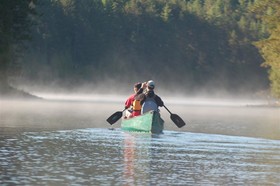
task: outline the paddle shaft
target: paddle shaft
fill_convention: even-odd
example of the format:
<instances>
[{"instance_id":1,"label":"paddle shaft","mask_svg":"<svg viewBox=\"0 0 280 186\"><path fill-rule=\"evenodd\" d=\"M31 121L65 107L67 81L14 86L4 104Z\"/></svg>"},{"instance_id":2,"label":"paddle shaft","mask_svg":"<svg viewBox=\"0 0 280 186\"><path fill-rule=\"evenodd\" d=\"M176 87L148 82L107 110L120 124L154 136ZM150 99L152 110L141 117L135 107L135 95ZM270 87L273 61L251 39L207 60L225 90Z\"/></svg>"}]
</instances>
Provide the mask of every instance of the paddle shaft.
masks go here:
<instances>
[{"instance_id":1,"label":"paddle shaft","mask_svg":"<svg viewBox=\"0 0 280 186\"><path fill-rule=\"evenodd\" d=\"M164 105L162 106L171 114L172 114L170 110Z\"/></svg>"}]
</instances>

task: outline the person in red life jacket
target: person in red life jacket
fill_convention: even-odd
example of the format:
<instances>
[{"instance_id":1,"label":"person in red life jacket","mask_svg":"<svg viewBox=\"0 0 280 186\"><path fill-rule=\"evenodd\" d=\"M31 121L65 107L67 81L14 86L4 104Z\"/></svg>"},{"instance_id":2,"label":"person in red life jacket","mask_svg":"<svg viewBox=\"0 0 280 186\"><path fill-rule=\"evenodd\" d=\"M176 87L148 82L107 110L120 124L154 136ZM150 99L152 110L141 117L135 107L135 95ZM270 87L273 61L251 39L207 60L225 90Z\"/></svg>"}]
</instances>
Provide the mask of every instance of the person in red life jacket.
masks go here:
<instances>
[{"instance_id":1,"label":"person in red life jacket","mask_svg":"<svg viewBox=\"0 0 280 186\"><path fill-rule=\"evenodd\" d=\"M159 96L155 94L154 90L155 86L155 84L153 80L151 80L147 82L147 89L142 93L138 94L138 93L142 91L143 92L142 88L141 90L140 88L138 92L137 92L137 96L134 98L141 100L141 103L140 103L142 106L141 110L141 114L143 114L149 111L153 110L159 112L159 111L158 107L162 107L164 104L162 100Z\"/></svg>"},{"instance_id":2,"label":"person in red life jacket","mask_svg":"<svg viewBox=\"0 0 280 186\"><path fill-rule=\"evenodd\" d=\"M141 87L142 85L142 83L138 82L139 83L135 83L134 86L134 94L130 95L126 101L125 104L125 109L128 109L125 115L127 115L124 117L131 117L133 113L133 108L132 108L134 100L134 98L137 93Z\"/></svg>"}]
</instances>

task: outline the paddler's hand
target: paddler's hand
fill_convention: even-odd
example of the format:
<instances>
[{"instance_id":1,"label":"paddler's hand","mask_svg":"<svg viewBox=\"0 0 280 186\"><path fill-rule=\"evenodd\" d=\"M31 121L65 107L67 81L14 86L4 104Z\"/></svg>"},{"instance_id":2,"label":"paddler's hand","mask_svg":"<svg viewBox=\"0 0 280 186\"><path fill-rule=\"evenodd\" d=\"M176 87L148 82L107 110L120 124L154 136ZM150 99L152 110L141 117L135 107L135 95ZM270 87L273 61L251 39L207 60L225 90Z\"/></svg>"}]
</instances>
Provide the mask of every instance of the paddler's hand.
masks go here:
<instances>
[{"instance_id":1,"label":"paddler's hand","mask_svg":"<svg viewBox=\"0 0 280 186\"><path fill-rule=\"evenodd\" d=\"M141 86L141 88L145 89L147 86L147 82L143 82Z\"/></svg>"}]
</instances>

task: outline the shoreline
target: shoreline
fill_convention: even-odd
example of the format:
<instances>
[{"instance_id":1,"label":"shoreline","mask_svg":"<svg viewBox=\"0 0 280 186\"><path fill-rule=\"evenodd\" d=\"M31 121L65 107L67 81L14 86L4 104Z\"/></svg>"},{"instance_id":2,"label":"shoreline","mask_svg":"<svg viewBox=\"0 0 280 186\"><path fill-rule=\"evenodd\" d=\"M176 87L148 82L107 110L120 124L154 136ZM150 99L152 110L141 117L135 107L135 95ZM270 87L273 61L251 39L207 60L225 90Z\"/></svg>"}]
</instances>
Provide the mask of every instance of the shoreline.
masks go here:
<instances>
[{"instance_id":1,"label":"shoreline","mask_svg":"<svg viewBox=\"0 0 280 186\"><path fill-rule=\"evenodd\" d=\"M8 100L12 99L21 100L21 99L23 100L27 99L28 100L42 100L44 99L40 97L29 93L25 91L21 90L18 89L8 85L9 86L1 87L0 88L0 99L4 100Z\"/></svg>"},{"instance_id":2,"label":"shoreline","mask_svg":"<svg viewBox=\"0 0 280 186\"><path fill-rule=\"evenodd\" d=\"M276 103L278 102L271 104L266 104L252 105L246 105L246 107L253 107L268 108L280 108L280 103Z\"/></svg>"}]
</instances>

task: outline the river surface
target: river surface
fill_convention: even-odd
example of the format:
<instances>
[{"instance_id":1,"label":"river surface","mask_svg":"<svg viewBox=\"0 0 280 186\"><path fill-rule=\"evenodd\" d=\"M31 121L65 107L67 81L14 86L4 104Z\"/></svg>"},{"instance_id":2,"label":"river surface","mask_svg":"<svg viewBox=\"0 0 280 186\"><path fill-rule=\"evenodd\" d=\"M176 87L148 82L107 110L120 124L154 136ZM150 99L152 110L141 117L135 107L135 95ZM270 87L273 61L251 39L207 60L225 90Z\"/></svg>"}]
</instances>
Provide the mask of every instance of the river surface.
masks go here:
<instances>
[{"instance_id":1,"label":"river surface","mask_svg":"<svg viewBox=\"0 0 280 186\"><path fill-rule=\"evenodd\" d=\"M98 101L1 101L0 114L0 185L280 185L280 108L235 106L199 106L179 104L167 104L169 109L183 118L187 125L179 130L170 119L170 115L166 110L161 109L162 116L165 121L165 127L164 134L158 135L153 135L145 133L139 133L125 132L120 129L120 121L111 126L106 121L107 117L123 108L122 103L113 103Z\"/></svg>"}]
</instances>

